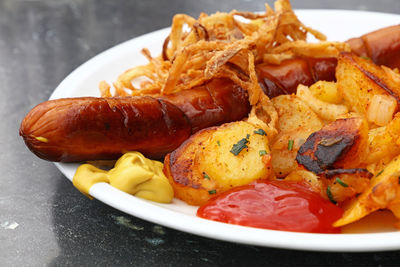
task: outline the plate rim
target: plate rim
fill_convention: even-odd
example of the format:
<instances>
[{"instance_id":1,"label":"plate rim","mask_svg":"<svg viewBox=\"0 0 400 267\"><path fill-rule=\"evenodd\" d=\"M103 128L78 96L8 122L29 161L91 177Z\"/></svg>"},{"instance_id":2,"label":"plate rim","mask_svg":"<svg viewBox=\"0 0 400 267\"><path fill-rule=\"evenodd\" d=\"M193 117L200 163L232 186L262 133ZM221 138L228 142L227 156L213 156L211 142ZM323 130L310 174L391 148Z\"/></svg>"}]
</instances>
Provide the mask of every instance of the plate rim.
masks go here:
<instances>
[{"instance_id":1,"label":"plate rim","mask_svg":"<svg viewBox=\"0 0 400 267\"><path fill-rule=\"evenodd\" d=\"M92 196L105 204L131 215L147 221L188 233L219 240L250 245L299 250L335 252L364 252L396 250L400 249L400 232L372 233L328 234L300 233L254 228L211 221L161 207L169 204L161 204L148 201L132 196L113 187L106 183L99 183L92 186L89 191ZM139 46L134 43L144 43L161 34L168 35L169 27L167 27L141 35L120 43L99 53L82 64L67 75L51 94L50 99L66 97L62 95L70 83L78 84L88 75L86 70L109 58L129 48L133 51L132 47ZM392 16L400 21L400 15L391 13L342 9L295 9L295 13L300 16L307 16L320 13L333 13L344 12L350 14L356 13L365 16ZM56 167L71 181L73 176L68 175L67 167L72 164L60 163L55 163ZM128 205L115 202L120 196L127 201ZM211 232L204 231L203 227L215 229ZM176 217L186 223L176 224ZM358 246L354 246L355 237L359 242ZM160 212L167 217L163 219L159 216ZM156 211L158 215L153 215L150 211ZM234 234L226 235L227 231ZM114 195L119 197L113 199ZM249 239L249 235L254 239Z\"/></svg>"}]
</instances>

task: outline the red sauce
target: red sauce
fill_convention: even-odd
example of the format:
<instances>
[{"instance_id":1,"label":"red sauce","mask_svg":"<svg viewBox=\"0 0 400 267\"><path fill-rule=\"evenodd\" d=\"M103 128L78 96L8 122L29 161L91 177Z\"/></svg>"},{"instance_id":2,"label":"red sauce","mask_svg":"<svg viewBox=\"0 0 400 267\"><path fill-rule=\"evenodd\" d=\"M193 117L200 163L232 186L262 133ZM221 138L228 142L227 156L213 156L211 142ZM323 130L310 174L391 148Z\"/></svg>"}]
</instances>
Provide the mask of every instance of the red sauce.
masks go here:
<instances>
[{"instance_id":1,"label":"red sauce","mask_svg":"<svg viewBox=\"0 0 400 267\"><path fill-rule=\"evenodd\" d=\"M197 216L208 219L227 223L260 228L300 232L317 233L340 233L340 228L333 227L332 223L341 217L343 212L341 209L311 190L303 183L283 181L258 181L258 182L247 185L234 188L215 197L199 208L197 212Z\"/></svg>"}]
</instances>

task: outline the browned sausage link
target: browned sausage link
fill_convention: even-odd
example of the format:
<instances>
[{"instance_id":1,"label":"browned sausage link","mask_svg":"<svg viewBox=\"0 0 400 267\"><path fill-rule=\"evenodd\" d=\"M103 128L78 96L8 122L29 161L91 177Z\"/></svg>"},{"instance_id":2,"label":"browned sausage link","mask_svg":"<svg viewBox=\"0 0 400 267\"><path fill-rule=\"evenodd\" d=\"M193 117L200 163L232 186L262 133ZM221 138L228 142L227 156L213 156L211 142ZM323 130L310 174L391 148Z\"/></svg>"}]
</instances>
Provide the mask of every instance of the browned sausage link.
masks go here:
<instances>
[{"instance_id":1,"label":"browned sausage link","mask_svg":"<svg viewBox=\"0 0 400 267\"><path fill-rule=\"evenodd\" d=\"M379 65L384 65L393 68L397 67L398 69L400 66L400 25L396 25L377 30L366 34L358 38L352 38L346 42L351 46L352 51L360 56L363 56L371 58L373 62Z\"/></svg>"},{"instance_id":2,"label":"browned sausage link","mask_svg":"<svg viewBox=\"0 0 400 267\"><path fill-rule=\"evenodd\" d=\"M217 80L211 82L207 85L195 88L193 94L185 92L161 99L149 97L99 98L89 97L52 100L40 104L30 111L21 123L20 134L31 151L41 158L52 161L73 162L88 160L109 159L115 159L124 152L132 150L139 151L150 158L160 158L177 148L181 143L189 137L194 130L229 121L241 119L247 115L250 109L245 91L228 80Z\"/></svg>"},{"instance_id":3,"label":"browned sausage link","mask_svg":"<svg viewBox=\"0 0 400 267\"><path fill-rule=\"evenodd\" d=\"M265 93L271 98L279 95L295 93L298 85L301 84L308 86L319 80L335 81L335 70L337 63L337 58L308 58L304 57L302 58L296 58L283 61L280 65L265 64L260 64L256 66L258 78Z\"/></svg>"},{"instance_id":4,"label":"browned sausage link","mask_svg":"<svg viewBox=\"0 0 400 267\"><path fill-rule=\"evenodd\" d=\"M82 98L70 98L47 101L35 107L24 119L21 125L20 134L31 151L41 158L52 161L70 162L86 160L109 159L115 159L125 151L133 150L140 151L147 156L155 158L163 156L177 147L191 135L191 126L185 114L174 105L166 101L148 97L102 98L84 97Z\"/></svg>"}]
</instances>

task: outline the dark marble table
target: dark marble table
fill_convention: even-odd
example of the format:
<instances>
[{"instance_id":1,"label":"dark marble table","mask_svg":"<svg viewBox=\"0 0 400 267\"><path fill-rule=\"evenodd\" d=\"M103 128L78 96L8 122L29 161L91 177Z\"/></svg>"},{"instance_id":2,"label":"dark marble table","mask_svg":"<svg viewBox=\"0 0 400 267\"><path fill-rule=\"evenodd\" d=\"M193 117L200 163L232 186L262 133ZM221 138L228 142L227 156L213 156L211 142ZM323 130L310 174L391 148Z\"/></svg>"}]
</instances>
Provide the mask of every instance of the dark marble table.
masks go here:
<instances>
[{"instance_id":1,"label":"dark marble table","mask_svg":"<svg viewBox=\"0 0 400 267\"><path fill-rule=\"evenodd\" d=\"M1 146L0 163L0 266L92 266L96 265L177 266L239 265L262 266L272 265L299 266L316 265L333 266L340 265L393 266L400 261L400 252L360 253L327 253L296 251L243 245L213 240L169 229L125 214L95 200L90 200L79 193L52 163L38 159L26 148L18 134L19 124L24 115L35 105L46 100L54 89L73 69L100 52L121 42L151 31L169 26L173 15L180 12L196 16L201 12L228 11L233 8L241 10L262 10L264 2L248 0L199 0L193 1L177 0L173 1L151 0L145 1L66 0L0 0L0 79L1 105L0 142ZM319 1L315 0L292 1L295 8L334 8L378 11L400 13L400 2L396 0Z\"/></svg>"}]
</instances>

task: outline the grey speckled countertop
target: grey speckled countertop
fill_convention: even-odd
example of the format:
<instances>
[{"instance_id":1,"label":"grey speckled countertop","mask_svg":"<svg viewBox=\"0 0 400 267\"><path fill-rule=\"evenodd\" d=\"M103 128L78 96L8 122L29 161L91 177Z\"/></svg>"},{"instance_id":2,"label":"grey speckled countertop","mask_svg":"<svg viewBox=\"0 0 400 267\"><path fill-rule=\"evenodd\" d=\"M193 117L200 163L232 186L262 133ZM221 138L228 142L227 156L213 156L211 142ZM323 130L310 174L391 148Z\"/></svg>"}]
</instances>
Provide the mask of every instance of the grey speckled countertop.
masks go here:
<instances>
[{"instance_id":1,"label":"grey speckled countertop","mask_svg":"<svg viewBox=\"0 0 400 267\"><path fill-rule=\"evenodd\" d=\"M38 159L26 148L18 134L19 125L24 115L35 105L46 100L54 89L73 69L100 52L121 42L151 31L169 26L173 14L181 12L196 16L201 12L227 11L234 8L241 10L263 10L264 1L219 0L173 1L151 0L144 1L68 0L0 0L0 81L1 99L0 148L0 262L0 266L92 266L97 265L114 266L118 265L157 266L243 265L260 266L272 265L299 266L317 265L332 266L342 265L393 266L400 261L400 254L396 252L370 253L326 253L295 251L242 245L213 240L180 232L147 222L125 214L95 200L90 200L80 194L52 163ZM294 8L332 8L366 10L400 13L400 2L396 0L338 1L292 0Z\"/></svg>"}]
</instances>

